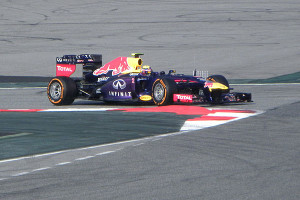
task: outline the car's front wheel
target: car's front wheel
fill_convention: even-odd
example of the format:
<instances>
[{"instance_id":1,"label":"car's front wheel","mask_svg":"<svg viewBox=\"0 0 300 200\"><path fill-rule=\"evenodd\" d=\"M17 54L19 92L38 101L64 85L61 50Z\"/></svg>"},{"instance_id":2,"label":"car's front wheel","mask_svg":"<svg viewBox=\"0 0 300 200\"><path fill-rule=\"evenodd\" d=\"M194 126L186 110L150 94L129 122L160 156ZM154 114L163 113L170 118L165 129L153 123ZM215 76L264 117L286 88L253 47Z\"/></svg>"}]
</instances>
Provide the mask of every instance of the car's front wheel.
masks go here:
<instances>
[{"instance_id":1,"label":"car's front wheel","mask_svg":"<svg viewBox=\"0 0 300 200\"><path fill-rule=\"evenodd\" d=\"M51 79L49 83L47 88L47 92L48 98L51 103L55 105L69 105L73 103L75 99L77 90L75 82L70 78L68 77L56 77L52 79Z\"/></svg>"}]
</instances>

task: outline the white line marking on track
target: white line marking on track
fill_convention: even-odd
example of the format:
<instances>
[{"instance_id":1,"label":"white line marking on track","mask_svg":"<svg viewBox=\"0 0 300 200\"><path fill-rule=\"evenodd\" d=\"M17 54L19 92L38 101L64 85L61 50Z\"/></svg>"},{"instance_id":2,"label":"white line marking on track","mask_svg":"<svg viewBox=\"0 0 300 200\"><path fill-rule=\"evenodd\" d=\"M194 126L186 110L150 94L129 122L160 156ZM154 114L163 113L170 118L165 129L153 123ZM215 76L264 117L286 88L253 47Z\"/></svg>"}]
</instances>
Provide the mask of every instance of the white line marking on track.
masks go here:
<instances>
[{"instance_id":1,"label":"white line marking on track","mask_svg":"<svg viewBox=\"0 0 300 200\"><path fill-rule=\"evenodd\" d=\"M116 152L117 151L123 150L125 148L120 148L113 151L107 151L99 153L93 156L89 156L77 158L73 161L80 161L85 160L91 158L93 158L97 156L104 155ZM14 177L15 177L24 175L36 172L41 171L47 170L52 168L54 167L44 167L36 169L35 169L28 172L22 172L15 174L9 176ZM61 166L69 164L71 164L73 163L68 161L66 162L61 162L54 165L55 166ZM52 155L59 154L56 152L52 153L49 153ZM7 178L1 178L0 181L9 179ZM40 157L43 155L39 155L35 157ZM84 148L82 149L86 149L88 148ZM142 143L141 143L139 144L144 144ZM14 160L16 160L15 158Z\"/></svg>"},{"instance_id":2,"label":"white line marking on track","mask_svg":"<svg viewBox=\"0 0 300 200\"><path fill-rule=\"evenodd\" d=\"M97 156L102 155L111 154L109 153L114 153L116 151L107 151L105 152L104 152L96 154Z\"/></svg>"},{"instance_id":3,"label":"white line marking on track","mask_svg":"<svg viewBox=\"0 0 300 200\"><path fill-rule=\"evenodd\" d=\"M36 172L45 170L50 169L52 168L50 167L42 167L44 168L40 168L32 170L31 172Z\"/></svg>"},{"instance_id":4,"label":"white line marking on track","mask_svg":"<svg viewBox=\"0 0 300 200\"><path fill-rule=\"evenodd\" d=\"M25 175L31 173L29 172L22 172L12 175L13 177Z\"/></svg>"},{"instance_id":5,"label":"white line marking on track","mask_svg":"<svg viewBox=\"0 0 300 200\"><path fill-rule=\"evenodd\" d=\"M36 155L32 156L33 157L38 158L39 157L43 157L44 155L51 156L49 155L54 155L63 153L63 151L56 151L58 152L53 152L49 153Z\"/></svg>"},{"instance_id":6,"label":"white line marking on track","mask_svg":"<svg viewBox=\"0 0 300 200\"><path fill-rule=\"evenodd\" d=\"M87 157L83 157L75 159L75 161L85 160L91 158L96 157L94 156L85 156Z\"/></svg>"},{"instance_id":7,"label":"white line marking on track","mask_svg":"<svg viewBox=\"0 0 300 200\"><path fill-rule=\"evenodd\" d=\"M63 162L55 164L56 166L60 166L64 165L71 164L71 162Z\"/></svg>"}]
</instances>

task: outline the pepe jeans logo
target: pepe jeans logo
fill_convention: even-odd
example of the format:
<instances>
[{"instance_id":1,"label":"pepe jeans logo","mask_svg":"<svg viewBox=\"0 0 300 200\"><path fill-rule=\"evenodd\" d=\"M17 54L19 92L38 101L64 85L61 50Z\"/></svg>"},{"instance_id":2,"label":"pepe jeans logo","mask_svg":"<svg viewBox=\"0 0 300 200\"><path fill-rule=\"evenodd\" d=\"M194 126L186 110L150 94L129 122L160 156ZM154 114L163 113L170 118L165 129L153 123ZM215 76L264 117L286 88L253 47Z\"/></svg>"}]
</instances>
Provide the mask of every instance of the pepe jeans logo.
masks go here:
<instances>
[{"instance_id":1,"label":"pepe jeans logo","mask_svg":"<svg viewBox=\"0 0 300 200\"><path fill-rule=\"evenodd\" d=\"M114 81L113 84L112 83L114 89L119 89L124 90L122 89L126 88L126 82L122 79L118 79Z\"/></svg>"}]
</instances>

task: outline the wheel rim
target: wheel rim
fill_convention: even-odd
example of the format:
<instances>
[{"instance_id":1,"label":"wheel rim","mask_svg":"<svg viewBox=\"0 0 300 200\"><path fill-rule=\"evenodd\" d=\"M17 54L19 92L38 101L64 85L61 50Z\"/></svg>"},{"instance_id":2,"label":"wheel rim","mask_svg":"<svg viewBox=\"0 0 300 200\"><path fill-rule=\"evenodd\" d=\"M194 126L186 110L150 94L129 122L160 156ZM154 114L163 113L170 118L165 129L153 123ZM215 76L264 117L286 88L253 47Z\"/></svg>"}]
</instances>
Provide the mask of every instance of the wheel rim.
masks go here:
<instances>
[{"instance_id":1,"label":"wheel rim","mask_svg":"<svg viewBox=\"0 0 300 200\"><path fill-rule=\"evenodd\" d=\"M158 101L162 101L165 95L165 90L162 84L160 83L159 83L155 85L154 90L154 98Z\"/></svg>"},{"instance_id":2,"label":"wheel rim","mask_svg":"<svg viewBox=\"0 0 300 200\"><path fill-rule=\"evenodd\" d=\"M53 82L50 86L49 92L52 99L57 100L59 100L61 96L62 89L61 85L57 82Z\"/></svg>"}]
</instances>

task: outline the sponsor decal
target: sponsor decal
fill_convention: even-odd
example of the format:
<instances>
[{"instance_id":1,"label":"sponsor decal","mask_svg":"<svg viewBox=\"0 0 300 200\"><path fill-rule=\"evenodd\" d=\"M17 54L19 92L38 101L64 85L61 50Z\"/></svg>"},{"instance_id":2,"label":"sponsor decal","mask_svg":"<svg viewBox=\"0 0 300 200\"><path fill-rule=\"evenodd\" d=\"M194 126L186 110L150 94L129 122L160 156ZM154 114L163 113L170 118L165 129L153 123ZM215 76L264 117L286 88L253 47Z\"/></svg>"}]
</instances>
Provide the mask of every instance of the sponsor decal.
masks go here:
<instances>
[{"instance_id":1,"label":"sponsor decal","mask_svg":"<svg viewBox=\"0 0 300 200\"><path fill-rule=\"evenodd\" d=\"M67 58L57 57L56 60L57 63L73 63L77 60L75 60L71 58Z\"/></svg>"},{"instance_id":2,"label":"sponsor decal","mask_svg":"<svg viewBox=\"0 0 300 200\"><path fill-rule=\"evenodd\" d=\"M138 81L148 80L148 78L137 78L137 82Z\"/></svg>"},{"instance_id":3,"label":"sponsor decal","mask_svg":"<svg viewBox=\"0 0 300 200\"><path fill-rule=\"evenodd\" d=\"M76 69L76 65L74 64L57 64L56 67L56 76L64 76L68 77L74 73Z\"/></svg>"},{"instance_id":4,"label":"sponsor decal","mask_svg":"<svg viewBox=\"0 0 300 200\"><path fill-rule=\"evenodd\" d=\"M101 94L102 92L101 93L101 88L99 88L96 90L96 94Z\"/></svg>"},{"instance_id":5,"label":"sponsor decal","mask_svg":"<svg viewBox=\"0 0 300 200\"><path fill-rule=\"evenodd\" d=\"M118 90L119 89L123 90L124 89L126 88L126 82L122 79L118 79L114 81L112 85L114 89Z\"/></svg>"},{"instance_id":6,"label":"sponsor decal","mask_svg":"<svg viewBox=\"0 0 300 200\"><path fill-rule=\"evenodd\" d=\"M144 101L148 101L152 100L152 97L149 95L144 95L140 97L140 100Z\"/></svg>"},{"instance_id":7,"label":"sponsor decal","mask_svg":"<svg viewBox=\"0 0 300 200\"><path fill-rule=\"evenodd\" d=\"M204 88L208 88L206 87L210 88L213 87L213 82L205 82Z\"/></svg>"},{"instance_id":8,"label":"sponsor decal","mask_svg":"<svg viewBox=\"0 0 300 200\"><path fill-rule=\"evenodd\" d=\"M108 77L102 77L97 79L99 80L96 82L106 81L110 78Z\"/></svg>"},{"instance_id":9,"label":"sponsor decal","mask_svg":"<svg viewBox=\"0 0 300 200\"><path fill-rule=\"evenodd\" d=\"M69 67L63 67L59 65L57 67L58 72L59 71L68 72L72 72L73 70Z\"/></svg>"},{"instance_id":10,"label":"sponsor decal","mask_svg":"<svg viewBox=\"0 0 300 200\"><path fill-rule=\"evenodd\" d=\"M131 92L123 92L113 91L109 91L108 94L109 96L120 97L131 97Z\"/></svg>"},{"instance_id":11,"label":"sponsor decal","mask_svg":"<svg viewBox=\"0 0 300 200\"><path fill-rule=\"evenodd\" d=\"M90 59L91 57L91 55L89 54L82 54L80 55L76 55L76 59Z\"/></svg>"},{"instance_id":12,"label":"sponsor decal","mask_svg":"<svg viewBox=\"0 0 300 200\"><path fill-rule=\"evenodd\" d=\"M228 88L228 87L220 83L216 82L209 82L207 81L204 86L205 88L209 88L210 92L212 92L212 90L216 89L227 90Z\"/></svg>"},{"instance_id":13,"label":"sponsor decal","mask_svg":"<svg viewBox=\"0 0 300 200\"><path fill-rule=\"evenodd\" d=\"M131 68L128 64L127 59L127 57L119 57L106 64L100 68L94 71L93 74L96 76L104 74L106 74L110 71L112 71L112 76L115 76L123 72L131 70Z\"/></svg>"},{"instance_id":14,"label":"sponsor decal","mask_svg":"<svg viewBox=\"0 0 300 200\"><path fill-rule=\"evenodd\" d=\"M174 94L173 97L174 102L192 102L192 95L182 94Z\"/></svg>"}]
</instances>

